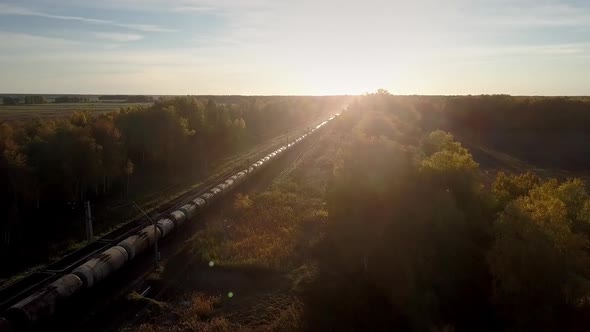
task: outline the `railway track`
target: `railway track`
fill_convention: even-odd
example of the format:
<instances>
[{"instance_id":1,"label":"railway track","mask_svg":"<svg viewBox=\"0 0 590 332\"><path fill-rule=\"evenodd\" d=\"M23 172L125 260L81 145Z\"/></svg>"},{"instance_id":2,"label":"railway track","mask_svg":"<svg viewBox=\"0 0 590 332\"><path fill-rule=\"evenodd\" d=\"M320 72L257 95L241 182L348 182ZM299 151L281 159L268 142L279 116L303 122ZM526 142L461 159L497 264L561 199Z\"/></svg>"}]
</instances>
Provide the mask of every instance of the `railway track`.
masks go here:
<instances>
[{"instance_id":1,"label":"railway track","mask_svg":"<svg viewBox=\"0 0 590 332\"><path fill-rule=\"evenodd\" d=\"M70 273L77 267L113 246L117 245L117 243L144 228L151 222L146 217L133 220L116 229L84 247L65 256L61 259L47 265L40 271L33 273L22 279L1 289L0 290L0 312L4 312L8 308L53 282ZM289 138L307 130L313 124L317 124L317 120L313 120L296 129L270 140L259 149L248 152L227 165L225 171L211 177L156 209L151 214L153 219L166 216L183 204L194 199L208 191L233 174L248 167L252 161L264 156ZM2 328L0 323L0 332Z\"/></svg>"}]
</instances>

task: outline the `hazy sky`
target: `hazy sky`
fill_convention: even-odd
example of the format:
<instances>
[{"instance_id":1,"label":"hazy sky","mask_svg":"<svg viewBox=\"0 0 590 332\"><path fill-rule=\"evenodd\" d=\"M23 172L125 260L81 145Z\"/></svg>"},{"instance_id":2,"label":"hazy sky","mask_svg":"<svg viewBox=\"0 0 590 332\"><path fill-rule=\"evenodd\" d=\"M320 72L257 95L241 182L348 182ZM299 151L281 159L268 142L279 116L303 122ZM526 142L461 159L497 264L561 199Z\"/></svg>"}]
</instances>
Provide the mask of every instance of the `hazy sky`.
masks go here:
<instances>
[{"instance_id":1,"label":"hazy sky","mask_svg":"<svg viewBox=\"0 0 590 332\"><path fill-rule=\"evenodd\" d=\"M396 94L470 94L491 93L565 95L590 95L590 1L514 0L235 0L0 0L0 92L31 93L221 94L353 94L385 88Z\"/></svg>"}]
</instances>

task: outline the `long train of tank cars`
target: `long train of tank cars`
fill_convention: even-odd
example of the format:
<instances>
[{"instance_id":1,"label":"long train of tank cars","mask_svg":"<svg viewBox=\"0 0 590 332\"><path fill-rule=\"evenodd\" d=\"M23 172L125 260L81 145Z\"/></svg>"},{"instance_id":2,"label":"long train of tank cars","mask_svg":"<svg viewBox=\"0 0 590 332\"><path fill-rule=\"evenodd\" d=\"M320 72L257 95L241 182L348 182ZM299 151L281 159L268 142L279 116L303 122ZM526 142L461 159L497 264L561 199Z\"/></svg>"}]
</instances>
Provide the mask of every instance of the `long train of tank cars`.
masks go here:
<instances>
[{"instance_id":1,"label":"long train of tank cars","mask_svg":"<svg viewBox=\"0 0 590 332\"><path fill-rule=\"evenodd\" d=\"M29 326L41 318L50 315L58 302L70 297L82 289L92 287L119 269L128 262L151 247L158 239L167 237L179 227L193 218L247 179L265 168L272 161L280 155L298 144L341 113L338 113L288 144L283 146L220 183L208 192L184 204L179 208L156 222L156 227L151 225L144 228L77 267L70 273L63 276L52 283L15 304L6 311L7 321L0 318L0 331L7 330L11 325L9 321L18 326Z\"/></svg>"}]
</instances>

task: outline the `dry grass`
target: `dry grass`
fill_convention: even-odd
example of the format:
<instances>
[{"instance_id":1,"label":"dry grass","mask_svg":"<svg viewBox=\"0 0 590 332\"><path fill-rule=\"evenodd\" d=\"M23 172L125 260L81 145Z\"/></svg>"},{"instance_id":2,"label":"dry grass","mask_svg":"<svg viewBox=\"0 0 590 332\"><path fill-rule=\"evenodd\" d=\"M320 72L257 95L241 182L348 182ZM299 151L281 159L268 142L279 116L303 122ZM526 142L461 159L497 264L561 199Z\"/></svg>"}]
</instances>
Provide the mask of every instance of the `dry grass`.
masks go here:
<instances>
[{"instance_id":1,"label":"dry grass","mask_svg":"<svg viewBox=\"0 0 590 332\"><path fill-rule=\"evenodd\" d=\"M226 319L222 317L212 317L215 311L221 304L221 298L198 293L192 296L186 305L175 309L175 315L168 317L174 317L174 319L169 319L165 321L145 323L139 326L135 331L146 332L170 332L193 331L214 331L218 332L231 331L235 331Z\"/></svg>"},{"instance_id":2,"label":"dry grass","mask_svg":"<svg viewBox=\"0 0 590 332\"><path fill-rule=\"evenodd\" d=\"M285 173L276 180L269 190L251 197L241 194L237 194L231 207L207 225L205 229L197 233L191 240L192 252L205 261L212 261L220 265L236 267L243 266L253 266L287 271L300 266L305 253L320 240L322 227L327 218L327 212L325 208L325 194L326 182L330 175L336 147L333 137L328 137L315 148L305 154Z\"/></svg>"},{"instance_id":3,"label":"dry grass","mask_svg":"<svg viewBox=\"0 0 590 332\"><path fill-rule=\"evenodd\" d=\"M213 312L214 308L221 306L221 297L217 296L209 296L202 294L198 294L192 298L191 304L189 308L190 313L202 318L210 317Z\"/></svg>"},{"instance_id":4,"label":"dry grass","mask_svg":"<svg viewBox=\"0 0 590 332\"><path fill-rule=\"evenodd\" d=\"M127 300L137 302L159 308L160 309L165 309L167 305L163 302L157 301L153 299L145 297L136 292L131 293L127 295Z\"/></svg>"},{"instance_id":5,"label":"dry grass","mask_svg":"<svg viewBox=\"0 0 590 332\"><path fill-rule=\"evenodd\" d=\"M228 212L215 222L209 224L207 228L197 234L193 239L193 247L204 261L213 261L224 266L254 266L281 270L292 268L297 264L300 258L301 241L304 231L303 225L307 223L321 222L325 213L320 206L308 205L309 201L303 195L274 190L257 195L253 200L243 196L238 196L233 206L233 210Z\"/></svg>"}]
</instances>

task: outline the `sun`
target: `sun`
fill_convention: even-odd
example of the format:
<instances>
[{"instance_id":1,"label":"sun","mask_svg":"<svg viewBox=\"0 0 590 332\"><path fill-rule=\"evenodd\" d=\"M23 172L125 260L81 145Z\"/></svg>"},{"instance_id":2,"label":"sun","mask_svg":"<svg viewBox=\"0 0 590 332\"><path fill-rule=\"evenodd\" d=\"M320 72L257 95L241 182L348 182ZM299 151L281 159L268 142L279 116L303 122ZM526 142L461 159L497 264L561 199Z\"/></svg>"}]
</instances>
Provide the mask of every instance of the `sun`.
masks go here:
<instances>
[{"instance_id":1,"label":"sun","mask_svg":"<svg viewBox=\"0 0 590 332\"><path fill-rule=\"evenodd\" d=\"M345 70L340 71L336 70L330 72L312 75L310 75L310 78L307 82L307 90L309 90L311 94L318 95L358 95L374 91L385 86L386 86L386 80L380 77L371 75L362 76L361 74L357 74L351 77Z\"/></svg>"},{"instance_id":2,"label":"sun","mask_svg":"<svg viewBox=\"0 0 590 332\"><path fill-rule=\"evenodd\" d=\"M291 73L291 81L297 86L293 88L303 94L320 95L358 95L375 91L380 88L386 89L392 86L392 82L391 71L384 71L383 68L377 65L373 65L369 62L362 62L355 65L348 63L338 63L338 60L333 63L324 62L320 63L307 63L301 64L296 68L292 68Z\"/></svg>"}]
</instances>

